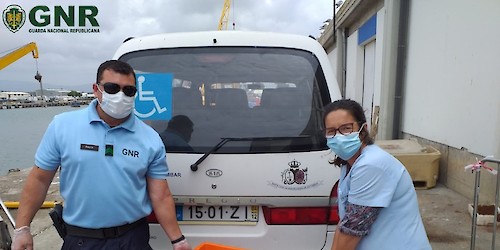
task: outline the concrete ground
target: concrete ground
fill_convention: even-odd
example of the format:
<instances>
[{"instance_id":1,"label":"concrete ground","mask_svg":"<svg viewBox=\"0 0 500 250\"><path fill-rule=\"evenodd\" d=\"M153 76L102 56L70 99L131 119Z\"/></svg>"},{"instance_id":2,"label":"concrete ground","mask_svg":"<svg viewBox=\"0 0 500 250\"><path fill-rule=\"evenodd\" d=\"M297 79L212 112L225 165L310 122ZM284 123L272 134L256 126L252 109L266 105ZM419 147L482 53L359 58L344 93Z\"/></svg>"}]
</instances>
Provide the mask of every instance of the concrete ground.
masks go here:
<instances>
[{"instance_id":1,"label":"concrete ground","mask_svg":"<svg viewBox=\"0 0 500 250\"><path fill-rule=\"evenodd\" d=\"M433 249L440 250L471 249L472 219L467 208L469 203L473 203L473 197L465 197L442 185L438 184L436 187L425 190L417 190L422 218L430 241ZM476 234L475 249L479 250L488 249L492 249L493 225L476 226ZM500 240L496 236L495 245L496 249L500 249ZM500 232L500 225L496 230Z\"/></svg>"},{"instance_id":2,"label":"concrete ground","mask_svg":"<svg viewBox=\"0 0 500 250\"><path fill-rule=\"evenodd\" d=\"M60 249L62 245L62 240L55 229L52 225L52 220L48 214L51 209L40 209L35 216L31 225L31 231L34 237L34 249L39 250ZM5 176L0 176L0 196L3 201L19 201L21 192L30 169L26 169L19 172L12 172ZM46 201L63 201L59 194L59 180L57 175L53 181L48 191ZM0 215L7 224L9 224L10 233L12 236L12 228L8 219L8 217L2 209L0 209ZM9 212L15 219L17 214L17 209L9 209Z\"/></svg>"},{"instance_id":3,"label":"concrete ground","mask_svg":"<svg viewBox=\"0 0 500 250\"><path fill-rule=\"evenodd\" d=\"M467 209L467 205L473 201L473 197L465 197L442 185L438 185L430 189L421 190L417 190L421 213L427 232L430 241L433 249L438 250L470 249L472 220ZM36 215L31 226L31 230L34 237L34 246L36 250L60 249L62 241L54 228L48 215L49 209L41 209ZM0 196L3 201L18 201L28 170L11 173L6 176L0 176ZM489 226L477 226L476 240L475 249L479 250L488 249L492 249L493 226ZM46 201L53 201L61 200L58 190L59 184L57 176L51 185ZM9 211L15 218L17 209L9 209ZM7 217L2 210L0 216L6 221L8 221ZM500 238L496 242L496 248L500 249ZM12 233L12 228L9 226Z\"/></svg>"}]
</instances>

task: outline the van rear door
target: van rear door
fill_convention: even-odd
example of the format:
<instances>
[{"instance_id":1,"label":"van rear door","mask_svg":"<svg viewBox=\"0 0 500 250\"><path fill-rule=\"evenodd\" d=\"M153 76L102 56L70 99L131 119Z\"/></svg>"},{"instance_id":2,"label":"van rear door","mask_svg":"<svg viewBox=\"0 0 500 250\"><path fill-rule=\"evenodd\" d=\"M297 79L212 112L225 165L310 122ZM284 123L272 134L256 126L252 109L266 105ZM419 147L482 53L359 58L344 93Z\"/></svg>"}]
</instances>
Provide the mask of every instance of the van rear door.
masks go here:
<instances>
[{"instance_id":1,"label":"van rear door","mask_svg":"<svg viewBox=\"0 0 500 250\"><path fill-rule=\"evenodd\" d=\"M153 46L156 40L169 41L169 36L132 39L118 55L119 59L128 62L140 74L168 74L172 76L171 89L171 117L166 120L145 121L161 134L165 144L169 169L168 181L177 205L177 217L184 233L193 246L208 241L251 249L330 249L325 244L331 238L337 219L334 187L339 175L339 169L328 162L334 157L327 148L323 131L322 107L331 101L330 94L332 90L326 82L334 78L324 71L330 72L329 65L325 63L326 55L322 49L308 50L306 45L317 44L313 39L281 36L271 40L267 34L257 42L262 34L246 36L240 32L199 34L200 43L210 37L216 37L217 46L195 46L191 35L184 46ZM151 244L156 249L164 249L168 240L151 215ZM297 46L277 46L275 40L287 41L297 39ZM170 40L176 41L183 40L173 35ZM273 46L262 44L267 40L272 41ZM335 84L333 92L338 96L338 89ZM242 41L253 45L244 45Z\"/></svg>"}]
</instances>

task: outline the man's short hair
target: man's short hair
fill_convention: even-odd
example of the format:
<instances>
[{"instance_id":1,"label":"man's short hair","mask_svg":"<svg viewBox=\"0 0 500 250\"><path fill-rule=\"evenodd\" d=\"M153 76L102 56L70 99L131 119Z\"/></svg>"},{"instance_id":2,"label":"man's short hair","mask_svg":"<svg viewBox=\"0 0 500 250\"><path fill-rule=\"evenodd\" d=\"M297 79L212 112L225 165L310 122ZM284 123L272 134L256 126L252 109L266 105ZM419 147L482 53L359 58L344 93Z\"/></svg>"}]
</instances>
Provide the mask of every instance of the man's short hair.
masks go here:
<instances>
[{"instance_id":1,"label":"man's short hair","mask_svg":"<svg viewBox=\"0 0 500 250\"><path fill-rule=\"evenodd\" d=\"M122 61L116 60L110 60L103 62L99 67L97 72L96 83L100 83L104 71L109 69L120 74L127 75L133 75L134 79L134 83L135 82L136 76L134 71L132 67L127 63Z\"/></svg>"}]
</instances>

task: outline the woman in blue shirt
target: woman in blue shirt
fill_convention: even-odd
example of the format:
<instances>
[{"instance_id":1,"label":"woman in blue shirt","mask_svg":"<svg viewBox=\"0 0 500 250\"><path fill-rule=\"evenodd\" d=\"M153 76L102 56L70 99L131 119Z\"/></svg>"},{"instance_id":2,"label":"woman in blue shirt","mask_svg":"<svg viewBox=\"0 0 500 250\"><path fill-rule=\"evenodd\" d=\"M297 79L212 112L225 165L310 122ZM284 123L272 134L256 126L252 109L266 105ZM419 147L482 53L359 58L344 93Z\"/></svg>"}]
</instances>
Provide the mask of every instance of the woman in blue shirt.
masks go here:
<instances>
[{"instance_id":1,"label":"woman in blue shirt","mask_svg":"<svg viewBox=\"0 0 500 250\"><path fill-rule=\"evenodd\" d=\"M405 168L397 159L374 144L369 134L366 119L361 105L354 101L343 99L329 104L325 107L324 114L325 132L328 147L336 154L334 164L341 167L341 173L338 191L338 201L340 221L335 234L332 250L365 249L393 249L397 250L404 249L426 250L431 249L419 211L418 202L411 177Z\"/></svg>"}]
</instances>

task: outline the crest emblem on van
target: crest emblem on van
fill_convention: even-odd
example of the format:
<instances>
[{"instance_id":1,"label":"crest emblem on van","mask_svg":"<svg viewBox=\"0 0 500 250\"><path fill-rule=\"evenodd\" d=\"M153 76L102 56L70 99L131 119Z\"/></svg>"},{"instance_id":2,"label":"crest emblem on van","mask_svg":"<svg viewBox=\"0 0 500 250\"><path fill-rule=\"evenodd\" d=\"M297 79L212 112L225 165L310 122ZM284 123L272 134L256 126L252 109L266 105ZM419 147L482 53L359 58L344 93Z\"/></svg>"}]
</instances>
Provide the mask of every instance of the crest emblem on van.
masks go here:
<instances>
[{"instance_id":1,"label":"crest emblem on van","mask_svg":"<svg viewBox=\"0 0 500 250\"><path fill-rule=\"evenodd\" d=\"M223 174L222 170L216 169L210 169L206 171L206 175L210 177L219 177Z\"/></svg>"},{"instance_id":2,"label":"crest emblem on van","mask_svg":"<svg viewBox=\"0 0 500 250\"><path fill-rule=\"evenodd\" d=\"M294 160L288 163L289 167L289 168L284 170L282 173L282 177L283 183L288 185L297 184L305 184L307 181L307 173L308 169L306 168L299 168L301 164L301 163L297 161L294 158Z\"/></svg>"}]
</instances>

